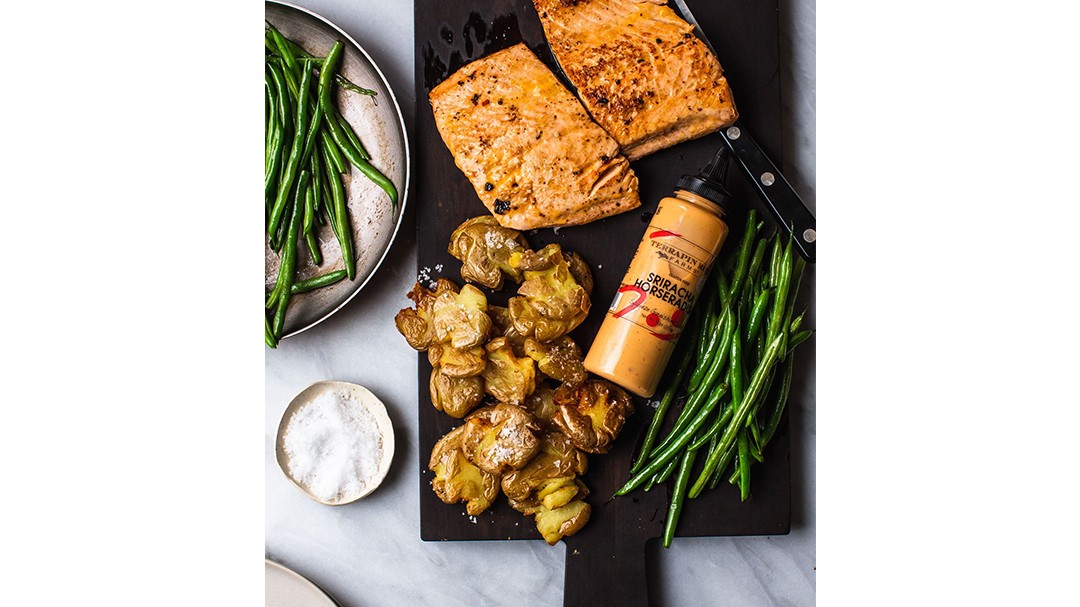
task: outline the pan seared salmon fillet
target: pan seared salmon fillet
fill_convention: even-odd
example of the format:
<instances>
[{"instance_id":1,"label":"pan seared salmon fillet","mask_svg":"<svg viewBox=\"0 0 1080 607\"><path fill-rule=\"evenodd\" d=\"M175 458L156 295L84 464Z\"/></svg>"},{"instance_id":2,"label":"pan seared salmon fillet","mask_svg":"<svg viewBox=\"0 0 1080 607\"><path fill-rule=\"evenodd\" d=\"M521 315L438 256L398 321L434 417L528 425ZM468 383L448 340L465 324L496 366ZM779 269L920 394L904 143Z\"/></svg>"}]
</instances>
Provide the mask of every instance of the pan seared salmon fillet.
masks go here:
<instances>
[{"instance_id":1,"label":"pan seared salmon fillet","mask_svg":"<svg viewBox=\"0 0 1080 607\"><path fill-rule=\"evenodd\" d=\"M693 33L693 27L682 19L661 0L533 0L554 55L591 115L619 143L624 153L631 161L681 142L702 136L733 124L738 116L729 87L717 58Z\"/></svg>"},{"instance_id":2,"label":"pan seared salmon fillet","mask_svg":"<svg viewBox=\"0 0 1080 607\"><path fill-rule=\"evenodd\" d=\"M524 44L519 44L467 64L429 92L429 98L440 135L481 200L503 226L520 230L582 224L639 207L638 181L615 140L590 119L580 103Z\"/></svg>"}]
</instances>

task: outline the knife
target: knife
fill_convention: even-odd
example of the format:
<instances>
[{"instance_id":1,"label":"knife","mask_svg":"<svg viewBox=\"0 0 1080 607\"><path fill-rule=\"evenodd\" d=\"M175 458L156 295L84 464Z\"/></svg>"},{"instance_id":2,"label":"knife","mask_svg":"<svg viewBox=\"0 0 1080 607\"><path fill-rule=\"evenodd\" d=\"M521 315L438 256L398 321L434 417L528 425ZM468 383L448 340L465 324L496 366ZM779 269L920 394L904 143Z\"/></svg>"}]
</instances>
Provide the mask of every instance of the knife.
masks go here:
<instances>
[{"instance_id":1,"label":"knife","mask_svg":"<svg viewBox=\"0 0 1080 607\"><path fill-rule=\"evenodd\" d=\"M777 167L768 157L739 120L732 125L722 130L723 139L737 159L775 218L790 234L799 253L809 262L815 262L816 222L814 216ZM717 58L716 51L684 0L672 0L683 19L693 27L696 35Z\"/></svg>"}]
</instances>

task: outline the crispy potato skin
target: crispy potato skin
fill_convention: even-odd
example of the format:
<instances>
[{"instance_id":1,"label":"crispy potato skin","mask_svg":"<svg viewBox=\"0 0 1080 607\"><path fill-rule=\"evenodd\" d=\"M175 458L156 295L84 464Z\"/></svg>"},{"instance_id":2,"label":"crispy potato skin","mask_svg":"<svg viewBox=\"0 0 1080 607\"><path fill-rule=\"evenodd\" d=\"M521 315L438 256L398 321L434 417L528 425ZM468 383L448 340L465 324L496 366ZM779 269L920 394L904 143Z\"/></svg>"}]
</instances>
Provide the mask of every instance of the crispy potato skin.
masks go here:
<instances>
[{"instance_id":1,"label":"crispy potato skin","mask_svg":"<svg viewBox=\"0 0 1080 607\"><path fill-rule=\"evenodd\" d=\"M478 376L459 378L450 377L442 373L439 365L435 365L432 370L429 382L429 389L432 402L435 408L446 413L452 417L460 419L464 417L474 408L481 403L484 397L484 383L482 378Z\"/></svg>"},{"instance_id":2,"label":"crispy potato skin","mask_svg":"<svg viewBox=\"0 0 1080 607\"><path fill-rule=\"evenodd\" d=\"M524 350L529 357L535 360L540 371L550 378L560 381L565 386L572 388L578 386L587 379L588 373L583 364L583 355L581 350L573 340L567 336L563 336L555 340L548 342L541 342L533 338L526 338L524 346Z\"/></svg>"},{"instance_id":3,"label":"crispy potato skin","mask_svg":"<svg viewBox=\"0 0 1080 607\"><path fill-rule=\"evenodd\" d=\"M485 347L487 355L487 365L482 374L485 391L500 402L521 405L530 394L535 390L536 384L535 362L531 357L516 357L507 338L501 337L489 341Z\"/></svg>"},{"instance_id":4,"label":"crispy potato skin","mask_svg":"<svg viewBox=\"0 0 1080 607\"><path fill-rule=\"evenodd\" d=\"M586 525L591 514L591 506L583 500L575 500L554 509L549 509L541 506L535 515L535 521L538 530L549 545L554 545L564 537L573 535Z\"/></svg>"},{"instance_id":5,"label":"crispy potato skin","mask_svg":"<svg viewBox=\"0 0 1080 607\"><path fill-rule=\"evenodd\" d=\"M504 473L524 467L539 449L540 441L538 437L539 427L530 415L522 408L504 403L481 408L467 417L462 439L462 451L469 460L479 468L492 474L500 476Z\"/></svg>"},{"instance_id":6,"label":"crispy potato skin","mask_svg":"<svg viewBox=\"0 0 1080 607\"><path fill-rule=\"evenodd\" d=\"M539 251L522 259L521 267L526 268L524 274L525 279L518 289L518 296L510 299L508 305L511 322L518 333L526 337L532 337L540 341L552 341L572 331L587 317L591 304L587 291L576 280L558 244L550 244Z\"/></svg>"},{"instance_id":7,"label":"crispy potato skin","mask_svg":"<svg viewBox=\"0 0 1080 607\"><path fill-rule=\"evenodd\" d=\"M606 453L621 430L626 418L634 412L631 398L625 391L611 383L600 379L590 379L577 388L560 387L554 394L554 401L559 410L553 418L554 424L571 439L575 447L589 453L599 454Z\"/></svg>"},{"instance_id":8,"label":"crispy potato skin","mask_svg":"<svg viewBox=\"0 0 1080 607\"><path fill-rule=\"evenodd\" d=\"M509 228L502 227L494 217L488 215L468 219L452 232L448 252L462 262L461 275L463 279L497 290L502 290L504 278L509 278L518 284L522 279L522 273L515 262L528 248L528 244L520 232Z\"/></svg>"},{"instance_id":9,"label":"crispy potato skin","mask_svg":"<svg viewBox=\"0 0 1080 607\"><path fill-rule=\"evenodd\" d=\"M499 490L499 477L484 471L473 464L465 457L461 449L461 443L466 427L460 426L439 440L434 447L429 460L429 469L436 474L432 481L432 488L443 503L452 504L463 501L467 503L466 510L471 515L477 515L489 507L497 497Z\"/></svg>"},{"instance_id":10,"label":"crispy potato skin","mask_svg":"<svg viewBox=\"0 0 1080 607\"><path fill-rule=\"evenodd\" d=\"M587 456L575 448L569 439L560 432L552 430L544 433L542 437L539 451L523 468L506 473L501 480L502 491L508 498L524 503L534 500L537 504L543 497L536 494L546 489L550 493L564 487L573 488L568 497L563 504L578 493L578 488L575 484L576 477L587 470Z\"/></svg>"}]
</instances>

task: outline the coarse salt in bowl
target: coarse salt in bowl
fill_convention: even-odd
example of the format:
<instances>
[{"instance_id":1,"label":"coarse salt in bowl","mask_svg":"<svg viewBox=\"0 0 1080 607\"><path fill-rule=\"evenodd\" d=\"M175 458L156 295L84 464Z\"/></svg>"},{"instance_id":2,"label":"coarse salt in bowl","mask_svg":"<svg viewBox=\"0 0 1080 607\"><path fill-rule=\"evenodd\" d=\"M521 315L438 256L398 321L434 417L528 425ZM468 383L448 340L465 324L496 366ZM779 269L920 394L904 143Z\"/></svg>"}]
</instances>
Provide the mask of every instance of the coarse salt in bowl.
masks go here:
<instances>
[{"instance_id":1,"label":"coarse salt in bowl","mask_svg":"<svg viewBox=\"0 0 1080 607\"><path fill-rule=\"evenodd\" d=\"M327 505L342 505L361 499L376 489L387 474L394 451L393 428L384 406L367 388L346 382L324 381L313 384L296 396L288 406L279 424L276 449L279 466L292 482L314 500Z\"/></svg>"}]
</instances>

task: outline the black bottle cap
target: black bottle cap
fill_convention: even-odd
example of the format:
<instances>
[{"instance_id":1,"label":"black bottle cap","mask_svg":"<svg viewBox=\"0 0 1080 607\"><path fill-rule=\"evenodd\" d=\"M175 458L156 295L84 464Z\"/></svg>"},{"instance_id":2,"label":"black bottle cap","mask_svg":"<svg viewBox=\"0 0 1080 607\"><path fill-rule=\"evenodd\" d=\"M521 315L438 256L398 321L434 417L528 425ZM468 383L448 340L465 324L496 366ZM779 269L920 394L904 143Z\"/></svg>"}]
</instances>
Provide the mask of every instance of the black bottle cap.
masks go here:
<instances>
[{"instance_id":1,"label":"black bottle cap","mask_svg":"<svg viewBox=\"0 0 1080 607\"><path fill-rule=\"evenodd\" d=\"M726 210L731 201L732 196L725 186L726 179L728 175L730 163L730 153L728 147L722 146L706 167L697 175L683 175L677 183L676 188L690 192L712 201L719 205L722 209Z\"/></svg>"}]
</instances>

